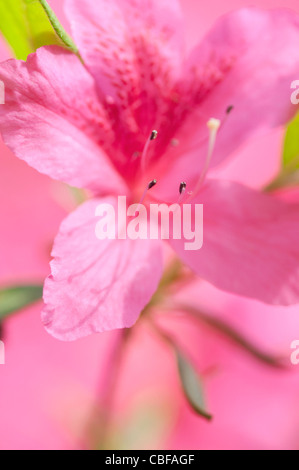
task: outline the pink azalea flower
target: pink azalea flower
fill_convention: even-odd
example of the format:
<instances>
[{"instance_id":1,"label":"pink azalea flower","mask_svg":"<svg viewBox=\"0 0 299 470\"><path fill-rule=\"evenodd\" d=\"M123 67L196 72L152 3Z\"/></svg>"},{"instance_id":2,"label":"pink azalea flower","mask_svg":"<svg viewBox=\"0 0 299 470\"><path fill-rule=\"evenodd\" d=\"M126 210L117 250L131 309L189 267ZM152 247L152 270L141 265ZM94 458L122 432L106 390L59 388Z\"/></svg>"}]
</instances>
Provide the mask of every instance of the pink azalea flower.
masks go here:
<instances>
[{"instance_id":1,"label":"pink azalea flower","mask_svg":"<svg viewBox=\"0 0 299 470\"><path fill-rule=\"evenodd\" d=\"M294 13L283 10L263 11L256 9L244 9L222 18L199 46L189 54L185 55L180 11L176 0L150 0L145 4L140 0L119 1L66 0L66 10L85 66L71 53L57 47L42 47L25 62L10 60L0 65L0 78L6 86L6 104L0 108L0 129L6 145L19 157L41 172L77 187L90 189L96 196L82 205L63 222L54 244L51 274L45 283L43 321L48 331L58 339L71 340L96 332L132 326L156 289L162 274L161 240L98 240L95 236L95 209L102 201L116 205L117 195L127 195L131 202L138 202L147 184L155 178L160 183L150 190L150 196L159 201L177 202L179 184L184 181L194 196L191 203L204 203L204 247L196 252L184 251L184 239L170 242L182 259L197 273L219 288L274 304L291 304L299 301L299 231L297 206L290 205L232 182L204 179L208 166L220 164L254 133L287 123L297 109L290 103L290 84L299 74L298 46L299 19ZM207 123L210 118L220 119L221 123L212 160L207 162ZM149 138L153 129L159 130L159 138L148 146ZM233 113L225 112L233 106Z\"/></svg>"}]
</instances>

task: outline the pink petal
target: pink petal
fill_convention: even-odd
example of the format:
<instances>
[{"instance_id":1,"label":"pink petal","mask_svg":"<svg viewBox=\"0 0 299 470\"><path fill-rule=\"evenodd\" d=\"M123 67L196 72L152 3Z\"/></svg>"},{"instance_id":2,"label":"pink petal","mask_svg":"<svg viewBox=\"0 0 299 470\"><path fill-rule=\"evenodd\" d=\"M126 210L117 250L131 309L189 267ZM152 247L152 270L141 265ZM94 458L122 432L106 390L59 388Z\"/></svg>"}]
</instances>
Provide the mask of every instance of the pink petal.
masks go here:
<instances>
[{"instance_id":1,"label":"pink petal","mask_svg":"<svg viewBox=\"0 0 299 470\"><path fill-rule=\"evenodd\" d=\"M171 244L184 262L190 266L198 275L212 283L218 288L244 296L258 299L266 303L285 305L299 303L299 220L298 216L299 206L294 204L288 204L268 195L254 191L237 183L209 180L193 202L199 204L203 204L204 219L203 224L203 247L197 251L186 251L182 240L173 240Z\"/></svg>"},{"instance_id":2,"label":"pink petal","mask_svg":"<svg viewBox=\"0 0 299 470\"><path fill-rule=\"evenodd\" d=\"M138 93L142 93L145 100L144 88L152 95L158 86L163 93L163 87L169 86L169 80L168 75L173 73L181 63L182 59L183 38L182 19L178 0L124 0L102 0L97 2L93 0L66 0L66 13L71 23L74 39L86 64L96 79L101 93L119 101L127 106L132 104L132 99L137 99ZM126 100L130 95L130 103Z\"/></svg>"},{"instance_id":3,"label":"pink petal","mask_svg":"<svg viewBox=\"0 0 299 470\"><path fill-rule=\"evenodd\" d=\"M75 55L57 47L44 47L28 57L27 64L21 61L11 60L0 64L0 79L5 83L5 105L0 107L0 131L7 146L19 157L42 173L75 186L94 190L98 193L111 192L121 189L125 191L124 184L111 165L103 150L99 146L113 138L104 111L99 103L93 80Z\"/></svg>"},{"instance_id":4,"label":"pink petal","mask_svg":"<svg viewBox=\"0 0 299 470\"><path fill-rule=\"evenodd\" d=\"M95 214L96 207L102 203L108 203L116 207L116 200L111 198L89 200L82 205L63 222L55 242L52 255L54 259L51 263L51 274L45 283L44 294L45 307L42 314L42 320L48 332L58 339L70 341L97 332L132 326L136 321L140 313L150 300L158 285L162 271L161 249L159 241L143 240L97 240L95 233L96 225L99 219Z\"/></svg>"},{"instance_id":5,"label":"pink petal","mask_svg":"<svg viewBox=\"0 0 299 470\"><path fill-rule=\"evenodd\" d=\"M265 132L269 129L287 123L299 108L291 103L291 84L299 75L299 57L298 53L299 35L299 17L296 13L286 10L261 10L253 8L245 8L229 14L220 19L204 40L192 53L183 70L182 85L182 96L188 96L185 105L191 112L176 136L179 145L170 149L165 156L165 163L173 162L163 187L170 187L174 180L186 181L190 190L194 184L194 172L198 177L206 157L208 132L206 124L210 118L218 118L225 122L218 134L215 150L211 164L213 166L232 154L238 147L255 134ZM230 106L234 107L231 113L225 117L226 109Z\"/></svg>"}]
</instances>

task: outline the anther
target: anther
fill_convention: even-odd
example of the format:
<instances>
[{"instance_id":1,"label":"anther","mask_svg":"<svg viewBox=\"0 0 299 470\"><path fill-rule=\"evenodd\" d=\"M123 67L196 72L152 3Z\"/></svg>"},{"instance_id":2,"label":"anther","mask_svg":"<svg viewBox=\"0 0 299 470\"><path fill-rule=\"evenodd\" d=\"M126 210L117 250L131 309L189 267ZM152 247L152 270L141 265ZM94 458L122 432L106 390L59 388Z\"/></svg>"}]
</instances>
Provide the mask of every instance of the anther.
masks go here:
<instances>
[{"instance_id":1,"label":"anther","mask_svg":"<svg viewBox=\"0 0 299 470\"><path fill-rule=\"evenodd\" d=\"M177 204L180 204L185 195L186 187L187 186L186 182L181 182L179 188L179 194L180 194Z\"/></svg>"},{"instance_id":2,"label":"anther","mask_svg":"<svg viewBox=\"0 0 299 470\"><path fill-rule=\"evenodd\" d=\"M180 184L179 191L179 192L181 196L183 192L184 193L186 189L186 184L185 182L181 182Z\"/></svg>"},{"instance_id":3,"label":"anther","mask_svg":"<svg viewBox=\"0 0 299 470\"><path fill-rule=\"evenodd\" d=\"M148 185L148 190L149 190L157 184L157 180L155 179L151 181Z\"/></svg>"},{"instance_id":4,"label":"anther","mask_svg":"<svg viewBox=\"0 0 299 470\"><path fill-rule=\"evenodd\" d=\"M157 136L158 136L158 132L157 130L153 130L150 137L151 142L152 140L156 140Z\"/></svg>"},{"instance_id":5,"label":"anther","mask_svg":"<svg viewBox=\"0 0 299 470\"><path fill-rule=\"evenodd\" d=\"M235 108L233 107L235 106L231 105L227 107L226 112L227 115L231 113L231 111Z\"/></svg>"},{"instance_id":6,"label":"anther","mask_svg":"<svg viewBox=\"0 0 299 470\"><path fill-rule=\"evenodd\" d=\"M154 140L156 140L158 135L158 131L157 130L153 130L150 135L146 143L143 151L141 157L141 168L142 172L144 172L146 168L146 159L150 143Z\"/></svg>"},{"instance_id":7,"label":"anther","mask_svg":"<svg viewBox=\"0 0 299 470\"><path fill-rule=\"evenodd\" d=\"M143 193L139 203L138 204L137 208L135 212L135 215L136 217L139 212L139 209L143 202L146 196L148 191L154 187L157 183L157 181L158 180L154 179L153 180L149 182L149 183L145 189Z\"/></svg>"}]
</instances>

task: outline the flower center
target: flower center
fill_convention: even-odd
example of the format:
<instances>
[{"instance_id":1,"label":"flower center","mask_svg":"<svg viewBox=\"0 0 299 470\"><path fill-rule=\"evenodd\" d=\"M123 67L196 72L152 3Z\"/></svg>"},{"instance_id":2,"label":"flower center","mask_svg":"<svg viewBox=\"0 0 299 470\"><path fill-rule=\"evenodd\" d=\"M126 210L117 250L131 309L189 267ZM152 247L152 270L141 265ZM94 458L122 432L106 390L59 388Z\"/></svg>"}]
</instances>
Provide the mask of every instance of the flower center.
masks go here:
<instances>
[{"instance_id":1,"label":"flower center","mask_svg":"<svg viewBox=\"0 0 299 470\"><path fill-rule=\"evenodd\" d=\"M204 164L201 170L196 183L194 189L187 191L187 183L184 181L180 183L177 204L186 203L195 198L201 189L206 179L214 152L218 133L225 123L234 106L228 106L225 112L225 115L222 120L214 118L209 119L206 124L209 131L208 135L204 139L207 144L207 152ZM151 143L158 138L158 130L152 130L146 142L140 158L140 178L137 187L135 187L134 196L135 201L139 199L138 209L143 203L149 190L157 184L157 180L163 180L163 169L160 171L159 163L154 162L153 165L149 165L149 151ZM155 178L148 183L144 190L145 179L155 176ZM200 146L205 142L201 142Z\"/></svg>"}]
</instances>

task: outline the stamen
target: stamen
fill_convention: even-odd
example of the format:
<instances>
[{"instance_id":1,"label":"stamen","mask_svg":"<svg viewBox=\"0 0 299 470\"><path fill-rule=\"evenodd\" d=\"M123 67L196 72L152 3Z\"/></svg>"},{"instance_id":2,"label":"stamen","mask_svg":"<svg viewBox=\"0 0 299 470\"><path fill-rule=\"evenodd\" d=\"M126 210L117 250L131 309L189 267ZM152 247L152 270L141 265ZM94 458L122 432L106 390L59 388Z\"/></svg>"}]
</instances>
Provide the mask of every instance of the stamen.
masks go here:
<instances>
[{"instance_id":1,"label":"stamen","mask_svg":"<svg viewBox=\"0 0 299 470\"><path fill-rule=\"evenodd\" d=\"M158 132L155 130L153 130L150 137L150 140L156 140L157 136L158 136Z\"/></svg>"},{"instance_id":2,"label":"stamen","mask_svg":"<svg viewBox=\"0 0 299 470\"><path fill-rule=\"evenodd\" d=\"M235 106L231 105L226 108L225 115L221 122L221 127L223 127L226 122L229 118L230 115L234 109L234 107Z\"/></svg>"},{"instance_id":3,"label":"stamen","mask_svg":"<svg viewBox=\"0 0 299 470\"><path fill-rule=\"evenodd\" d=\"M154 187L157 183L157 180L155 179L150 182L149 183L145 189L143 193L139 203L138 204L137 208L135 212L135 218L139 212L139 209L143 202L146 196L148 191Z\"/></svg>"},{"instance_id":4,"label":"stamen","mask_svg":"<svg viewBox=\"0 0 299 470\"><path fill-rule=\"evenodd\" d=\"M143 151L141 157L141 166L142 172L144 172L146 167L146 159L148 152L149 146L152 141L156 140L158 135L158 131L157 130L153 130L150 135L146 143Z\"/></svg>"},{"instance_id":5,"label":"stamen","mask_svg":"<svg viewBox=\"0 0 299 470\"><path fill-rule=\"evenodd\" d=\"M182 182L180 183L179 192L180 194L177 204L180 204L185 195L186 190L186 186L187 186L186 182Z\"/></svg>"},{"instance_id":6,"label":"stamen","mask_svg":"<svg viewBox=\"0 0 299 470\"><path fill-rule=\"evenodd\" d=\"M157 184L157 179L156 181L155 179L151 181L148 185L148 190L149 190Z\"/></svg>"},{"instance_id":7,"label":"stamen","mask_svg":"<svg viewBox=\"0 0 299 470\"><path fill-rule=\"evenodd\" d=\"M221 125L221 121L218 119L212 118L207 122L207 126L210 132L209 135L209 142L208 151L204 166L201 174L198 181L195 189L192 193L192 197L195 197L198 193L198 192L202 185L206 177L210 164L213 153L215 146L217 134L219 129Z\"/></svg>"},{"instance_id":8,"label":"stamen","mask_svg":"<svg viewBox=\"0 0 299 470\"><path fill-rule=\"evenodd\" d=\"M181 196L182 194L183 193L184 193L186 189L186 184L185 182L181 182L180 185L179 192Z\"/></svg>"}]
</instances>

